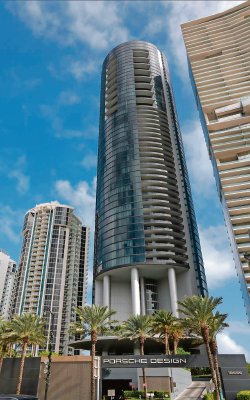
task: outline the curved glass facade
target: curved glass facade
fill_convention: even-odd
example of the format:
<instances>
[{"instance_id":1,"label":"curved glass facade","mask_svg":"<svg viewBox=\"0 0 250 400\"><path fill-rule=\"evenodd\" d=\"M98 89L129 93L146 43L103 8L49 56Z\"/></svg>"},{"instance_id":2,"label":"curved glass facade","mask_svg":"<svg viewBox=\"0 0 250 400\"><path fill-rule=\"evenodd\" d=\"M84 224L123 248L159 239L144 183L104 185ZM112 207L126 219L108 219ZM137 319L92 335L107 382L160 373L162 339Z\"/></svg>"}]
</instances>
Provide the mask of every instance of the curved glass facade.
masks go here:
<instances>
[{"instance_id":1,"label":"curved glass facade","mask_svg":"<svg viewBox=\"0 0 250 400\"><path fill-rule=\"evenodd\" d=\"M197 258L192 258L201 294L206 294L206 282L203 276L203 264L200 249L196 224L193 208L187 204L191 197L189 183L183 184L188 173L184 167L183 149L179 135L173 98L169 81L168 65L165 57L154 45L139 41L132 41L117 46L105 59L102 72L100 122L96 208L95 275L109 269L135 264L164 265L181 269L191 268L187 248L190 241L193 248L193 255L197 253ZM190 238L186 237L188 228Z\"/></svg>"}]
</instances>

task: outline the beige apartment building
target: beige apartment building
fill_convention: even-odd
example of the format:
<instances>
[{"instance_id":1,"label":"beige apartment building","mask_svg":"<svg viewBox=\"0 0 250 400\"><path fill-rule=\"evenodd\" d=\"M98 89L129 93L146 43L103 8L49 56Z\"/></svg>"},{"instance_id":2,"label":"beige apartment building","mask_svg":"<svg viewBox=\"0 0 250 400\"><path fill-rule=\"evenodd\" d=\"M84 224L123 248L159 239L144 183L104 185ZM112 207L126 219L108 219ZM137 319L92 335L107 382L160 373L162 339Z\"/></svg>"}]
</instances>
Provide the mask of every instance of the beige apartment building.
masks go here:
<instances>
[{"instance_id":1,"label":"beige apartment building","mask_svg":"<svg viewBox=\"0 0 250 400\"><path fill-rule=\"evenodd\" d=\"M76 307L85 305L87 292L88 259L89 231L75 215L73 207L62 205L56 201L54 202L40 204L28 211L25 216L22 234L23 240L17 276L17 283L15 301L15 314L34 313L45 318L46 323L47 349L49 340L51 341L53 350L57 353L64 354L72 353L72 349L68 349L68 342L74 338L69 336L69 324L76 321Z\"/></svg>"},{"instance_id":2,"label":"beige apartment building","mask_svg":"<svg viewBox=\"0 0 250 400\"><path fill-rule=\"evenodd\" d=\"M221 13L183 24L182 30L187 52L191 78L203 129L216 180L234 256L237 271L248 316L250 320L250 216L250 2L246 1L238 6Z\"/></svg>"},{"instance_id":3,"label":"beige apartment building","mask_svg":"<svg viewBox=\"0 0 250 400\"><path fill-rule=\"evenodd\" d=\"M15 289L16 282L17 266L16 262L12 260L8 254L4 251L0 249L0 315L5 319L10 319L13 313L13 308L14 300L13 293Z\"/></svg>"}]
</instances>

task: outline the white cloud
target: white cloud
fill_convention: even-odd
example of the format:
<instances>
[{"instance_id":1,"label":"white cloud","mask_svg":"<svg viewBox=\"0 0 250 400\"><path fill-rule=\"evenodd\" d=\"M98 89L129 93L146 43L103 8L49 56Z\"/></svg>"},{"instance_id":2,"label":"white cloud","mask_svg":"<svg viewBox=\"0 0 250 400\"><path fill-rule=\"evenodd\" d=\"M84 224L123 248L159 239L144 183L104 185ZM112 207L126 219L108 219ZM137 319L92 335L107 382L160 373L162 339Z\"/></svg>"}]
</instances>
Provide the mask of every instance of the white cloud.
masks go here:
<instances>
[{"instance_id":1,"label":"white cloud","mask_svg":"<svg viewBox=\"0 0 250 400\"><path fill-rule=\"evenodd\" d=\"M61 105L72 105L80 103L81 100L79 96L75 93L69 90L65 90L60 93L58 99L58 103Z\"/></svg>"},{"instance_id":2,"label":"white cloud","mask_svg":"<svg viewBox=\"0 0 250 400\"><path fill-rule=\"evenodd\" d=\"M96 178L94 178L90 186L86 181L80 181L75 187L67 180L59 180L55 182L55 190L57 195L64 201L75 208L75 214L80 217L83 224L90 227L90 235L89 258L89 278L92 274L92 270L94 249L94 236L95 214L95 202L96 182ZM90 277L89 282L88 291L88 296L91 300L92 279Z\"/></svg>"},{"instance_id":3,"label":"white cloud","mask_svg":"<svg viewBox=\"0 0 250 400\"><path fill-rule=\"evenodd\" d=\"M211 193L211 189L214 187L215 183L211 161L210 161L202 129L200 123L195 120L189 122L183 127L182 131L186 157L187 158L188 170L191 176L192 188L197 194L202 195L208 197Z\"/></svg>"},{"instance_id":4,"label":"white cloud","mask_svg":"<svg viewBox=\"0 0 250 400\"><path fill-rule=\"evenodd\" d=\"M55 186L56 194L62 199L75 208L76 213L81 219L84 225L90 226L93 232L94 227L95 207L95 200L96 180L94 179L90 186L87 181L80 181L75 187L67 180L60 180L56 181Z\"/></svg>"},{"instance_id":5,"label":"white cloud","mask_svg":"<svg viewBox=\"0 0 250 400\"><path fill-rule=\"evenodd\" d=\"M25 175L22 171L18 169L14 169L8 173L8 177L11 178L16 179L17 183L17 191L21 194L22 194L26 193L29 189L30 184L30 180L29 176Z\"/></svg>"},{"instance_id":6,"label":"white cloud","mask_svg":"<svg viewBox=\"0 0 250 400\"><path fill-rule=\"evenodd\" d=\"M246 349L241 345L238 344L235 340L231 338L229 334L224 332L217 335L217 340L219 353L224 354L245 354L245 355L248 361L250 359L250 355Z\"/></svg>"},{"instance_id":7,"label":"white cloud","mask_svg":"<svg viewBox=\"0 0 250 400\"><path fill-rule=\"evenodd\" d=\"M85 79L92 73L97 71L97 69L101 63L100 61L92 60L94 59L86 60L86 57L80 60L74 60L70 61L66 68L66 72L67 72L72 75L75 79L80 81L81 80Z\"/></svg>"},{"instance_id":8,"label":"white cloud","mask_svg":"<svg viewBox=\"0 0 250 400\"><path fill-rule=\"evenodd\" d=\"M97 155L93 153L89 153L91 154L86 154L80 163L83 167L87 169L96 168L97 164Z\"/></svg>"},{"instance_id":9,"label":"white cloud","mask_svg":"<svg viewBox=\"0 0 250 400\"><path fill-rule=\"evenodd\" d=\"M27 25L35 35L57 42L62 46L73 46L85 44L97 52L106 50L133 37L136 33L126 27L136 24L137 28L136 37L145 37L160 38L167 55L171 56L177 67L179 73L186 81L187 73L186 53L181 31L180 24L192 20L223 11L242 3L242 1L213 1L201 0L195 2L195 8L192 1L167 1L157 2L153 1L143 2L139 1L135 3L131 2L97 1L93 5L92 1L45 2L39 1L20 1L7 3L7 8ZM88 59L88 54L83 58L70 61L64 70L68 72L78 80L83 79L85 75L96 71L96 61ZM58 73L52 66L52 73ZM139 24L135 19L139 18Z\"/></svg>"},{"instance_id":10,"label":"white cloud","mask_svg":"<svg viewBox=\"0 0 250 400\"><path fill-rule=\"evenodd\" d=\"M1 220L0 229L0 236L1 240L8 239L12 242L15 243L19 243L21 238L21 227L24 215L24 212L19 210L13 210L10 206L2 205L0 207L0 222Z\"/></svg>"},{"instance_id":11,"label":"white cloud","mask_svg":"<svg viewBox=\"0 0 250 400\"><path fill-rule=\"evenodd\" d=\"M16 160L12 160L9 156L0 158L0 172L2 172L7 177L16 181L16 190L22 195L29 191L30 183L30 177L24 172L26 168L27 161L26 160L26 155L21 155L23 156L19 156Z\"/></svg>"},{"instance_id":12,"label":"white cloud","mask_svg":"<svg viewBox=\"0 0 250 400\"><path fill-rule=\"evenodd\" d=\"M14 4L7 2L7 7L12 13L20 18L32 31L36 35L56 41L61 45L71 46L77 44L86 44L96 50L102 50L107 48L114 43L119 43L126 40L128 35L127 31L120 16L119 4L115 2L98 1L94 3L91 1L78 2L76 1L60 2L23 1L19 1Z\"/></svg>"},{"instance_id":13,"label":"white cloud","mask_svg":"<svg viewBox=\"0 0 250 400\"><path fill-rule=\"evenodd\" d=\"M54 135L58 138L75 139L79 138L88 139L92 139L97 137L98 133L97 127L93 125L89 125L86 129L73 129L69 127L65 127L63 116L63 107L68 106L75 105L81 101L80 97L75 93L69 90L68 92L67 90L60 93L56 101L53 105L44 104L40 105L40 109L41 115L45 117L49 122Z\"/></svg>"},{"instance_id":14,"label":"white cloud","mask_svg":"<svg viewBox=\"0 0 250 400\"><path fill-rule=\"evenodd\" d=\"M242 321L238 321L232 320L234 321L229 321L229 325L230 325L228 329L230 330L230 333L234 333L244 335L248 335L250 338L250 326L246 321L245 323Z\"/></svg>"},{"instance_id":15,"label":"white cloud","mask_svg":"<svg viewBox=\"0 0 250 400\"><path fill-rule=\"evenodd\" d=\"M217 226L211 226L207 228L203 228L199 227L200 238L201 242L201 247L204 260L205 270L208 283L208 287L212 289L220 287L225 285L226 281L236 276L236 272L234 266L233 256L229 246L229 242L227 238L226 228L222 225Z\"/></svg>"},{"instance_id":16,"label":"white cloud","mask_svg":"<svg viewBox=\"0 0 250 400\"><path fill-rule=\"evenodd\" d=\"M100 67L102 60L97 58L92 55L89 59L88 54L84 54L84 52L78 53L76 57L69 56L61 58L59 64L57 65L50 63L47 68L50 74L55 78L59 80L64 80L67 75L71 76L78 81L88 80L91 75L97 72Z\"/></svg>"}]
</instances>

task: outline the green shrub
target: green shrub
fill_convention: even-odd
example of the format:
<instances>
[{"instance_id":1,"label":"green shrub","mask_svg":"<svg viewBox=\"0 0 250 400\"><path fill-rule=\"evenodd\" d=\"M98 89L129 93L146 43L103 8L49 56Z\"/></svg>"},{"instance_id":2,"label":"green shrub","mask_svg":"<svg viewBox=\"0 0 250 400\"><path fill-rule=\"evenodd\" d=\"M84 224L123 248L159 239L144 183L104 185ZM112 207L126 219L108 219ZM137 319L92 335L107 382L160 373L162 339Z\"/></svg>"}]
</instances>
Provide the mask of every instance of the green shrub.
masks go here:
<instances>
[{"instance_id":1,"label":"green shrub","mask_svg":"<svg viewBox=\"0 0 250 400\"><path fill-rule=\"evenodd\" d=\"M208 376L206 375L211 375L211 369L208 367L202 367L204 368L198 367L193 367L192 366L191 371L192 376L204 376L202 375Z\"/></svg>"},{"instance_id":2,"label":"green shrub","mask_svg":"<svg viewBox=\"0 0 250 400\"><path fill-rule=\"evenodd\" d=\"M246 391L241 391L237 393L236 399L239 400L250 400L250 390L244 390Z\"/></svg>"},{"instance_id":3,"label":"green shrub","mask_svg":"<svg viewBox=\"0 0 250 400\"><path fill-rule=\"evenodd\" d=\"M141 397L141 399L144 399L145 397L144 391L135 390L132 390L128 391L124 391L124 395L126 399L135 398L137 399ZM170 399L170 393L165 391L153 391L148 390L148 393L153 393L154 395L154 400L159 399Z\"/></svg>"},{"instance_id":4,"label":"green shrub","mask_svg":"<svg viewBox=\"0 0 250 400\"><path fill-rule=\"evenodd\" d=\"M144 393L144 391L135 390L132 390L128 391L124 391L124 394L125 398L140 398L141 395L141 398L145 398Z\"/></svg>"},{"instance_id":5,"label":"green shrub","mask_svg":"<svg viewBox=\"0 0 250 400\"><path fill-rule=\"evenodd\" d=\"M178 347L177 350L177 354L180 355L190 355L190 352L189 352L185 350L181 347Z\"/></svg>"},{"instance_id":6,"label":"green shrub","mask_svg":"<svg viewBox=\"0 0 250 400\"><path fill-rule=\"evenodd\" d=\"M167 399L169 398L170 400L170 393L165 391L154 391L154 399Z\"/></svg>"},{"instance_id":7,"label":"green shrub","mask_svg":"<svg viewBox=\"0 0 250 400\"><path fill-rule=\"evenodd\" d=\"M203 400L214 400L215 398L215 397L214 393L208 393L204 395Z\"/></svg>"}]
</instances>

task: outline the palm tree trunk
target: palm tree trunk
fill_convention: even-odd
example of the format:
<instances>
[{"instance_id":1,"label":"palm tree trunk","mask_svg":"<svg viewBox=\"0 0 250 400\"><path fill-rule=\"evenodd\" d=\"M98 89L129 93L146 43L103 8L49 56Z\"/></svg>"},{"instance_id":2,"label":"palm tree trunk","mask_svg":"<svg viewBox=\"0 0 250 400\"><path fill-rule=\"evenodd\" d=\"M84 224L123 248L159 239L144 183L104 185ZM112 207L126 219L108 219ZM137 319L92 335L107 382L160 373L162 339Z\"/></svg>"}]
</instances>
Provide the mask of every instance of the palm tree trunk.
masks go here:
<instances>
[{"instance_id":1,"label":"palm tree trunk","mask_svg":"<svg viewBox=\"0 0 250 400\"><path fill-rule=\"evenodd\" d=\"M212 380L215 386L215 388L216 400L220 400L220 396L219 393L217 380L213 362L212 354L211 353L209 343L209 329L207 328L202 328L202 331L201 331L204 342L206 349L207 354L212 376Z\"/></svg>"},{"instance_id":2,"label":"palm tree trunk","mask_svg":"<svg viewBox=\"0 0 250 400\"><path fill-rule=\"evenodd\" d=\"M97 336L95 331L92 331L91 334L91 400L96 400L95 397L96 388L95 375L95 358L96 350Z\"/></svg>"},{"instance_id":3,"label":"palm tree trunk","mask_svg":"<svg viewBox=\"0 0 250 400\"><path fill-rule=\"evenodd\" d=\"M10 357L12 357L13 351L13 345L15 344L11 343L9 344L8 355Z\"/></svg>"},{"instance_id":4,"label":"palm tree trunk","mask_svg":"<svg viewBox=\"0 0 250 400\"><path fill-rule=\"evenodd\" d=\"M168 355L169 355L169 337L168 330L166 327L164 330L164 338L165 350L165 354Z\"/></svg>"},{"instance_id":5,"label":"palm tree trunk","mask_svg":"<svg viewBox=\"0 0 250 400\"><path fill-rule=\"evenodd\" d=\"M0 366L0 373L2 368L4 358L6 353L7 348L7 344L4 342L3 342L1 351Z\"/></svg>"},{"instance_id":6,"label":"palm tree trunk","mask_svg":"<svg viewBox=\"0 0 250 400\"><path fill-rule=\"evenodd\" d=\"M177 354L177 350L179 341L178 339L174 338L173 343L173 354L176 355Z\"/></svg>"},{"instance_id":7,"label":"palm tree trunk","mask_svg":"<svg viewBox=\"0 0 250 400\"><path fill-rule=\"evenodd\" d=\"M31 353L32 357L35 357L36 347L36 345L32 345L32 349Z\"/></svg>"},{"instance_id":8,"label":"palm tree trunk","mask_svg":"<svg viewBox=\"0 0 250 400\"><path fill-rule=\"evenodd\" d=\"M217 353L218 355L216 339L215 338L210 341L210 348L213 358L215 368L216 376L218 384L218 387L222 389L222 385L220 375L218 359Z\"/></svg>"},{"instance_id":9,"label":"palm tree trunk","mask_svg":"<svg viewBox=\"0 0 250 400\"><path fill-rule=\"evenodd\" d=\"M27 350L27 346L28 344L26 340L23 343L23 347L22 351L20 367L19 373L18 382L16 390L16 394L20 394L22 381L24 368L25 359Z\"/></svg>"},{"instance_id":10,"label":"palm tree trunk","mask_svg":"<svg viewBox=\"0 0 250 400\"><path fill-rule=\"evenodd\" d=\"M146 373L146 369L144 368L142 368L143 380L143 384L145 399L147 398L147 384ZM144 355L144 339L142 336L140 339L140 355Z\"/></svg>"}]
</instances>

